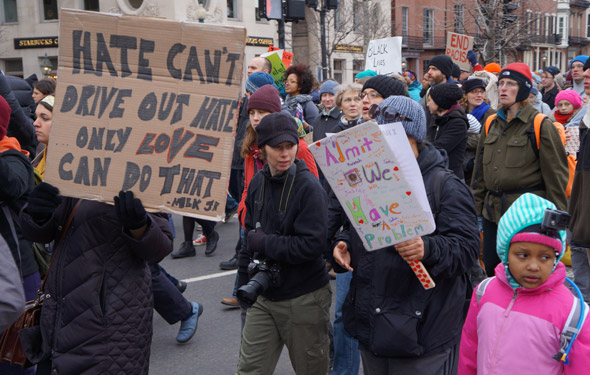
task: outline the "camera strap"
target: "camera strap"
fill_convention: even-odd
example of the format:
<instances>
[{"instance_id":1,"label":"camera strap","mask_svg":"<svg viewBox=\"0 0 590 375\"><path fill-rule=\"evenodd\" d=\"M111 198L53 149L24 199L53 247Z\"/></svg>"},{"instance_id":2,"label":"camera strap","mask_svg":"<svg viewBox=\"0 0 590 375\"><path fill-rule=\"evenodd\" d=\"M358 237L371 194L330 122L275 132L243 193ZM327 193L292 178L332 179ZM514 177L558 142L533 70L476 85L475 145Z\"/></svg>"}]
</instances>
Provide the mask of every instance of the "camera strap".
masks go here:
<instances>
[{"instance_id":1,"label":"camera strap","mask_svg":"<svg viewBox=\"0 0 590 375\"><path fill-rule=\"evenodd\" d=\"M295 163L287 170L283 185L278 209L279 227L282 233L283 222L286 216L287 207L290 196L294 183L297 167ZM268 181L265 176L259 193L258 198L255 203L257 209L258 217L254 222L261 222L262 216L262 212L264 204L264 191Z\"/></svg>"}]
</instances>

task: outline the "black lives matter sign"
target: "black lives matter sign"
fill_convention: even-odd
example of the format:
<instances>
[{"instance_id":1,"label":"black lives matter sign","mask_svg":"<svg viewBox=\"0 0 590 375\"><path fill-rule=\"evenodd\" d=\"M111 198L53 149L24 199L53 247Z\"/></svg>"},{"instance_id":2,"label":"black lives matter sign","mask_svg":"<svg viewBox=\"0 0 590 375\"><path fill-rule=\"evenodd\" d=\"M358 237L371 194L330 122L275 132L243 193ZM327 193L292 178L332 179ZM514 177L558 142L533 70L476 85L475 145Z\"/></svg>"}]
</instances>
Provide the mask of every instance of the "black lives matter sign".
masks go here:
<instances>
[{"instance_id":1,"label":"black lives matter sign","mask_svg":"<svg viewBox=\"0 0 590 375\"><path fill-rule=\"evenodd\" d=\"M246 29L141 17L131 17L63 9L60 28L59 78L47 156L46 180L57 186L64 195L110 202L120 190L133 190L147 208L186 215L216 219L223 217L229 178L238 106Z\"/></svg>"}]
</instances>

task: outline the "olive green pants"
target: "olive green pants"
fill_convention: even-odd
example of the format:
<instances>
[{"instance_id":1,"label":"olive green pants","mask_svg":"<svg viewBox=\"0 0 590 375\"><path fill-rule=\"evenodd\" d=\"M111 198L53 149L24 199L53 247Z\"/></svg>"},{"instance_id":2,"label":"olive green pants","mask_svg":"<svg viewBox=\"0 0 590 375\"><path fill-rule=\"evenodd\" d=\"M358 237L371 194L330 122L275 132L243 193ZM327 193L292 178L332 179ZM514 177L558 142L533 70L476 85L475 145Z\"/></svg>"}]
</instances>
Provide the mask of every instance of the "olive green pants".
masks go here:
<instances>
[{"instance_id":1,"label":"olive green pants","mask_svg":"<svg viewBox=\"0 0 590 375\"><path fill-rule=\"evenodd\" d=\"M238 368L238 375L269 375L273 373L280 356L283 346L287 346L291 363L297 375L327 375L329 365L329 339L328 332L329 312L332 296L331 288L328 284L314 291L292 299L274 302L260 296L252 307L248 309L242 339L240 357Z\"/></svg>"}]
</instances>

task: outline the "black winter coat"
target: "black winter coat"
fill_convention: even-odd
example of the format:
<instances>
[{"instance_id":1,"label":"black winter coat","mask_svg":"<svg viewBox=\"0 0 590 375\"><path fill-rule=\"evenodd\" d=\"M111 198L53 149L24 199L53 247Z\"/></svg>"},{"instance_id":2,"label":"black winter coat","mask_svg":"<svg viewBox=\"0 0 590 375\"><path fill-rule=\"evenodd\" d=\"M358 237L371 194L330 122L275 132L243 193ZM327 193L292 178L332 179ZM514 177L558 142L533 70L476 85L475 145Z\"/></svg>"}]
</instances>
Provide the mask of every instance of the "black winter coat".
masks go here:
<instances>
[{"instance_id":1,"label":"black winter coat","mask_svg":"<svg viewBox=\"0 0 590 375\"><path fill-rule=\"evenodd\" d=\"M33 168L30 162L22 152L14 149L10 149L0 153L0 234L6 241L11 251L22 277L28 276L38 271L38 267L33 255L30 242L25 239L21 231L19 224L18 216L20 211L27 201L29 192L34 185Z\"/></svg>"},{"instance_id":2,"label":"black winter coat","mask_svg":"<svg viewBox=\"0 0 590 375\"><path fill-rule=\"evenodd\" d=\"M449 167L460 179L464 179L463 165L467 144L467 131L469 127L469 123L463 108L457 107L450 112L442 116L435 116L434 123L436 125L429 129L429 138L436 147L443 149L447 152L449 163Z\"/></svg>"},{"instance_id":3,"label":"black winter coat","mask_svg":"<svg viewBox=\"0 0 590 375\"><path fill-rule=\"evenodd\" d=\"M358 340L362 348L382 357L417 357L444 350L459 342L463 319L463 308L468 288L467 273L476 261L480 246L480 242L473 197L468 187L455 176L451 175L442 187L435 232L422 238L424 242L424 255L422 262L436 283L436 287L429 290L424 289L407 263L399 255L393 246L369 252L365 250L359 237L346 217L345 230L337 237L337 241L346 241L351 255L351 266L354 270L349 292L343 306L344 325L347 332ZM430 180L436 171L445 167L444 152L427 143L420 153L418 159L429 200L433 200Z\"/></svg>"},{"instance_id":4,"label":"black winter coat","mask_svg":"<svg viewBox=\"0 0 590 375\"><path fill-rule=\"evenodd\" d=\"M317 141L326 137L326 133L334 133L340 131L340 129L336 130L341 116L343 115L341 111L335 106L329 113L328 115L325 115L323 111L320 113L320 117L315 120L315 121L309 125L313 125L313 142Z\"/></svg>"},{"instance_id":5,"label":"black winter coat","mask_svg":"<svg viewBox=\"0 0 590 375\"><path fill-rule=\"evenodd\" d=\"M326 238L327 218L327 201L326 194L319 181L309 170L303 160L296 159L292 168L279 176L271 176L268 164L254 176L249 185L245 203L247 208L244 222L246 233L254 229L258 221L265 234L261 244L264 256L276 261L281 266L282 284L278 287L272 286L262 295L271 300L276 301L294 298L316 290L326 285L330 281L325 266L325 262L322 256L327 246ZM247 267L251 257L247 250L247 237L238 259L239 287L247 282ZM280 227L279 206L285 185L285 194L291 194L285 204L287 209L282 223ZM296 174L292 188L287 177L289 173ZM262 212L259 209L258 201L263 187Z\"/></svg>"},{"instance_id":6,"label":"black winter coat","mask_svg":"<svg viewBox=\"0 0 590 375\"><path fill-rule=\"evenodd\" d=\"M85 199L79 207L64 239L54 254L55 259L47 277L44 293L45 297L41 315L40 334L42 338L41 346L26 355L36 356L33 362L50 359L55 374L148 374L152 329L153 304L150 271L146 262L158 262L172 250L172 237L168 220L162 216L149 214L148 226L143 236L139 241L130 236L119 223L113 206ZM50 220L42 225L37 225L23 208L20 218L21 225L28 238L36 242L47 243L59 237L59 227L64 225L77 199L65 198Z\"/></svg>"}]
</instances>

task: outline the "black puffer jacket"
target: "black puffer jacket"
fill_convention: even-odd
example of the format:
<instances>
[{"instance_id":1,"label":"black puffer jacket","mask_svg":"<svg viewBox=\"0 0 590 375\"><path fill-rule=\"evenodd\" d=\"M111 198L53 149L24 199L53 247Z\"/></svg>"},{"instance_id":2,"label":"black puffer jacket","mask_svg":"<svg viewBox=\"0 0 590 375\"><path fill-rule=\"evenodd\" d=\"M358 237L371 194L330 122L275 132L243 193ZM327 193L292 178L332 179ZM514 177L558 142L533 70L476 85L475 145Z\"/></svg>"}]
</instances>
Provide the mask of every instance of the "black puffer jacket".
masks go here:
<instances>
[{"instance_id":1,"label":"black puffer jacket","mask_svg":"<svg viewBox=\"0 0 590 375\"><path fill-rule=\"evenodd\" d=\"M463 108L458 106L442 116L435 116L434 123L436 125L429 129L429 138L436 147L446 150L449 161L449 167L460 179L464 179L463 162L465 157L465 153L467 145L467 131L469 127L469 123Z\"/></svg>"},{"instance_id":2,"label":"black puffer jacket","mask_svg":"<svg viewBox=\"0 0 590 375\"><path fill-rule=\"evenodd\" d=\"M261 244L265 256L279 263L282 276L282 284L278 287L271 287L262 295L271 300L276 301L294 298L316 290L326 285L330 281L325 266L325 262L322 256L327 246L326 238L327 216L327 201L326 194L318 180L307 168L304 161L297 159L291 169L279 176L271 176L268 164L254 176L249 185L246 200L246 215L244 221L246 232L254 229L259 221L265 234ZM247 251L247 239L238 257L239 287L247 282L247 267L251 257ZM282 227L279 224L279 207L284 186L291 194L285 203L286 209ZM289 173L296 175L292 187L287 179ZM263 188L262 212L257 203Z\"/></svg>"},{"instance_id":3,"label":"black puffer jacket","mask_svg":"<svg viewBox=\"0 0 590 375\"><path fill-rule=\"evenodd\" d=\"M168 220L163 217L150 214L148 226L141 240L136 240L125 232L117 219L113 206L98 202L84 200L79 207L64 239L56 251L54 263L48 274L44 291L45 297L40 323L41 346L26 355L35 362L50 359L55 374L148 374L152 327L153 302L152 298L151 277L147 262L158 262L172 250L172 237ZM58 227L64 225L76 201L72 198L65 198L50 220L42 226L37 225L26 212L26 206L21 213L20 220L23 231L32 241L47 243L59 237Z\"/></svg>"},{"instance_id":4,"label":"black puffer jacket","mask_svg":"<svg viewBox=\"0 0 590 375\"><path fill-rule=\"evenodd\" d=\"M468 187L455 176L450 175L442 187L435 233L422 237L424 244L424 255L422 262L436 283L436 287L429 290L424 289L410 267L399 255L393 246L369 252L364 249L360 238L347 219L345 229L337 239L346 242L352 258L353 278L343 308L345 329L358 340L363 349L384 357L417 357L444 350L459 342L462 326L463 310L468 284L467 273L475 262L480 248L480 242L473 198ZM428 194L432 186L430 180L438 170L444 168L445 162L444 153L428 143L420 152L418 161Z\"/></svg>"},{"instance_id":5,"label":"black puffer jacket","mask_svg":"<svg viewBox=\"0 0 590 375\"><path fill-rule=\"evenodd\" d=\"M4 237L11 251L22 277L28 276L38 271L38 267L33 255L30 242L25 240L18 222L18 214L27 201L29 191L34 187L33 168L30 162L22 152L16 149L9 149L0 153L0 235ZM6 136L0 143L0 150L10 140Z\"/></svg>"}]
</instances>

